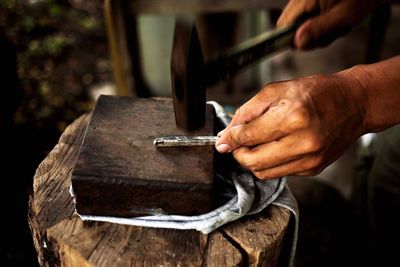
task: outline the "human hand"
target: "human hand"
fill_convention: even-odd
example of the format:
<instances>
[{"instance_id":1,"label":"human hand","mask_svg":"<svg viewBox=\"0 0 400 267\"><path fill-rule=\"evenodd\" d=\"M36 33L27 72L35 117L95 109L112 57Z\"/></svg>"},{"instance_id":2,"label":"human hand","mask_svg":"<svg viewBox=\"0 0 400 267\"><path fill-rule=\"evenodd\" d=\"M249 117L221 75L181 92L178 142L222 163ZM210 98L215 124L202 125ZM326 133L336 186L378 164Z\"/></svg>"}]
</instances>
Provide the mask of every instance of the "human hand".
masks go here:
<instances>
[{"instance_id":1,"label":"human hand","mask_svg":"<svg viewBox=\"0 0 400 267\"><path fill-rule=\"evenodd\" d=\"M336 159L361 135L366 131L364 120L364 108L366 104L365 93L358 80L353 77L350 70L328 75L317 75L284 82L273 83L266 86L254 97L237 110L230 124L219 135L216 148L220 153L232 152L236 160L244 167L250 170L260 179L267 179L289 175L309 176L317 174Z\"/></svg>"},{"instance_id":2,"label":"human hand","mask_svg":"<svg viewBox=\"0 0 400 267\"><path fill-rule=\"evenodd\" d=\"M292 22L298 17L303 14L318 10L320 15L309 19L300 26L295 35L294 42L296 47L300 49L310 49L319 46L326 46L339 37L347 33L357 24L369 14L371 13L374 8L385 0L290 0L286 6L277 22L277 26L281 26Z\"/></svg>"}]
</instances>

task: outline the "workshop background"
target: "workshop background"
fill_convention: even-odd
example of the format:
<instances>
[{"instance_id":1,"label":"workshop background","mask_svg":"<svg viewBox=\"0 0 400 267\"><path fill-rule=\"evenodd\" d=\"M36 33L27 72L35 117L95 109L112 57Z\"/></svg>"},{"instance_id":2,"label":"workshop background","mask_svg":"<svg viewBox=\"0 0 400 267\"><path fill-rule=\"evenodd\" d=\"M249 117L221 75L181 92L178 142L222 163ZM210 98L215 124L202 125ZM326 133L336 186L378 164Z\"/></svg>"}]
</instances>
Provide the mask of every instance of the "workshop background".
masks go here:
<instances>
[{"instance_id":1,"label":"workshop background","mask_svg":"<svg viewBox=\"0 0 400 267\"><path fill-rule=\"evenodd\" d=\"M101 93L113 94L117 92L114 84L103 14L103 2L98 0L0 0L0 43L1 129L3 134L2 189L3 248L1 257L6 266L37 266L36 256L27 222L28 198L36 168L54 146L65 127L78 117L92 108L96 97ZM315 178L290 178L289 183L299 203L301 213L300 230L297 258L297 266L337 266L347 257L348 263L355 262L360 263L358 256L362 255L366 237L358 236L357 217L348 201L352 190L353 160L359 144L353 147L337 163ZM239 82L225 86L245 86L245 95L230 97L233 93L225 88L222 92L215 88L210 91L210 97L226 102L232 109L255 93L262 84L309 74L334 72L368 61L367 52L369 31L371 27L371 19L367 19L348 35L327 48L308 52L288 51L275 56L256 68L244 74ZM389 27L373 30L386 32L380 56L381 60L400 53L400 6L392 6ZM145 16L141 18L140 32L145 46L159 45L159 33L164 31L160 27L173 27L171 17L158 18ZM241 20L247 27L240 27L243 39L272 27L273 12L259 11L242 16ZM159 84L166 84L168 75L154 70L154 66L144 65L146 78L153 87L153 94L165 95L166 91L158 92ZM153 57L165 58L157 64L169 67L168 58L160 52L144 54L144 62L154 62Z\"/></svg>"}]
</instances>

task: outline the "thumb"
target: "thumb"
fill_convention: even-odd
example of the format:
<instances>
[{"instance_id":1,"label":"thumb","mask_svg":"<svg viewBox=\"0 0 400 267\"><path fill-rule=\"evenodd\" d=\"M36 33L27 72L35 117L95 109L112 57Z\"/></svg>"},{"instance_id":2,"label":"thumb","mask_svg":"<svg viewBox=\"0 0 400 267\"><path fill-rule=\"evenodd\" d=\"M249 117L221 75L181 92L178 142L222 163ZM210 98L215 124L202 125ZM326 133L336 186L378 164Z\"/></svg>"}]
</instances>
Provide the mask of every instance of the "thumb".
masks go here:
<instances>
[{"instance_id":1,"label":"thumb","mask_svg":"<svg viewBox=\"0 0 400 267\"><path fill-rule=\"evenodd\" d=\"M223 133L217 141L216 144L216 148L218 152L223 153L231 152L241 146L245 145L249 145L251 142L251 137L253 134L252 130L248 125L250 124L242 124L234 126L233 126L229 128L225 129Z\"/></svg>"},{"instance_id":2,"label":"thumb","mask_svg":"<svg viewBox=\"0 0 400 267\"><path fill-rule=\"evenodd\" d=\"M316 17L314 17L308 20L300 26L295 35L294 40L295 46L300 49L311 49L320 46L325 46L329 44L339 37L346 34L352 27L355 22L349 20L349 18L343 14L349 11L343 11L341 6L335 6L328 11Z\"/></svg>"},{"instance_id":3,"label":"thumb","mask_svg":"<svg viewBox=\"0 0 400 267\"><path fill-rule=\"evenodd\" d=\"M287 134L280 129L280 124L276 122L282 121L282 112L276 111L278 112L268 112L257 118L253 120L248 123L238 125L227 128L216 142L216 148L218 152L223 153L231 152L238 148L242 146L250 147L264 143L270 142L281 138Z\"/></svg>"}]
</instances>

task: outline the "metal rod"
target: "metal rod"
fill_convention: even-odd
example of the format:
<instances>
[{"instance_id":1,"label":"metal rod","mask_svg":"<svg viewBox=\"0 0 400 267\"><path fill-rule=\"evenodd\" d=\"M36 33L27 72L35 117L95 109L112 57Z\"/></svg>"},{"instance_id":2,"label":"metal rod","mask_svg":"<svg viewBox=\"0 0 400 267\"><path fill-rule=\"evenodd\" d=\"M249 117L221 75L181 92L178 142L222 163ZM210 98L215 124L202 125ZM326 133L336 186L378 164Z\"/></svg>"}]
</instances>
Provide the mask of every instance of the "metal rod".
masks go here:
<instances>
[{"instance_id":1,"label":"metal rod","mask_svg":"<svg viewBox=\"0 0 400 267\"><path fill-rule=\"evenodd\" d=\"M159 147L166 147L187 146L210 146L215 145L215 143L218 137L216 136L163 136L165 137L161 137L154 139L154 146Z\"/></svg>"}]
</instances>

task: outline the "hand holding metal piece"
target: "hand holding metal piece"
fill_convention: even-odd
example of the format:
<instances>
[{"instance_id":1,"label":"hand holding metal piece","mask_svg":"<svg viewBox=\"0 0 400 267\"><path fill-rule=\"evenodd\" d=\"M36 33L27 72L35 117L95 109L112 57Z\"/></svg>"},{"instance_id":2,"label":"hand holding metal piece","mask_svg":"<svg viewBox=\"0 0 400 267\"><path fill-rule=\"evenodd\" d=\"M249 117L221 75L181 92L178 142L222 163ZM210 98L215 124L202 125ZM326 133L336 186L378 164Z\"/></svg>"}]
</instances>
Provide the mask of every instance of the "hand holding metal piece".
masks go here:
<instances>
[{"instance_id":1,"label":"hand holding metal piece","mask_svg":"<svg viewBox=\"0 0 400 267\"><path fill-rule=\"evenodd\" d=\"M188 146L211 146L215 145L215 143L218 137L216 136L163 136L165 137L161 137L154 139L154 146L159 147L167 147Z\"/></svg>"},{"instance_id":2,"label":"hand holding metal piece","mask_svg":"<svg viewBox=\"0 0 400 267\"><path fill-rule=\"evenodd\" d=\"M171 76L176 124L178 128L188 131L192 131L201 128L204 124L205 117L206 88L220 82L228 79L259 61L265 57L279 51L293 46L293 39L297 29L308 18L313 16L317 12L301 15L294 23L264 33L248 40L228 50L221 54L214 55L205 61L196 29L192 21L179 17L176 21L171 62Z\"/></svg>"}]
</instances>

